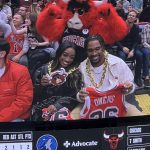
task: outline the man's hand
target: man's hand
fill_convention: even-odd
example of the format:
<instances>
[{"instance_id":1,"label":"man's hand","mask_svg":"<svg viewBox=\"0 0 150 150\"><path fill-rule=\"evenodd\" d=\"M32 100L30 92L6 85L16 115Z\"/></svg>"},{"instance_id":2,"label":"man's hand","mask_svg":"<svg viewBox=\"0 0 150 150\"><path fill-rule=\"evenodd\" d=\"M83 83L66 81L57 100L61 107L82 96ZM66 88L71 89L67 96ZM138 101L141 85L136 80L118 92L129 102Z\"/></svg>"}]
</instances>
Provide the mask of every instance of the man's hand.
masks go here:
<instances>
[{"instance_id":1,"label":"man's hand","mask_svg":"<svg viewBox=\"0 0 150 150\"><path fill-rule=\"evenodd\" d=\"M123 47L123 51L124 53L129 54L129 50L130 51L127 47Z\"/></svg>"},{"instance_id":2,"label":"man's hand","mask_svg":"<svg viewBox=\"0 0 150 150\"><path fill-rule=\"evenodd\" d=\"M129 82L125 82L127 83L124 83L123 93L126 94L128 94L132 91L133 87L133 83Z\"/></svg>"},{"instance_id":3,"label":"man's hand","mask_svg":"<svg viewBox=\"0 0 150 150\"><path fill-rule=\"evenodd\" d=\"M79 91L79 96L80 100L84 102L85 101L85 97L88 96L89 93L82 89L82 90Z\"/></svg>"}]
</instances>

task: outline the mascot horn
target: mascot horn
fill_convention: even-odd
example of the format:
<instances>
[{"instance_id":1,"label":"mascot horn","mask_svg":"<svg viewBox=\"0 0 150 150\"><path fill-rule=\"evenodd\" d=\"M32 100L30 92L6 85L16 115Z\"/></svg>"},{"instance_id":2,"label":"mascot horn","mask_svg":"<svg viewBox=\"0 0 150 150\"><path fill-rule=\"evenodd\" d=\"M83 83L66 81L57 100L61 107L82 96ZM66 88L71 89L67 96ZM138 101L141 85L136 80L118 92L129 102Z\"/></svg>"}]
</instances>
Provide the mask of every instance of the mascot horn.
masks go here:
<instances>
[{"instance_id":1,"label":"mascot horn","mask_svg":"<svg viewBox=\"0 0 150 150\"><path fill-rule=\"evenodd\" d=\"M60 43L65 41L68 40L75 43L78 47L78 52L77 50L79 63L85 59L86 57L86 52L84 49L84 42L87 37L92 34L93 35L101 35L104 39L106 44L112 44L120 40L126 35L128 31L127 26L125 22L117 13L114 7L109 3L108 4L106 0L101 1L85 0L65 0L55 4L50 4L42 11L38 17L37 24L37 29L40 34L46 37L51 41L59 41Z\"/></svg>"}]
</instances>

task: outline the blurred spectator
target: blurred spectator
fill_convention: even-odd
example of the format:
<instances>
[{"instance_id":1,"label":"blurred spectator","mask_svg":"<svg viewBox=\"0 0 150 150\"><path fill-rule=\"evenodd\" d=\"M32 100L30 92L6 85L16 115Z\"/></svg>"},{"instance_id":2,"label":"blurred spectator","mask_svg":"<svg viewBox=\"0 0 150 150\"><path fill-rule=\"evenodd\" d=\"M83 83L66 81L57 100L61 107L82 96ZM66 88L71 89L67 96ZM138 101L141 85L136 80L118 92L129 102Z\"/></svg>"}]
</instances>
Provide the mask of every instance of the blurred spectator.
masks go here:
<instances>
[{"instance_id":1,"label":"blurred spectator","mask_svg":"<svg viewBox=\"0 0 150 150\"><path fill-rule=\"evenodd\" d=\"M9 52L10 48L8 43L4 40L0 39L0 84L1 88L0 93L0 122L11 122L24 121L30 117L30 109L32 104L33 92L33 88L31 79L27 68L23 66L8 60L7 61L7 56Z\"/></svg>"},{"instance_id":2,"label":"blurred spectator","mask_svg":"<svg viewBox=\"0 0 150 150\"><path fill-rule=\"evenodd\" d=\"M150 60L150 24L148 23L143 24L145 25L140 25L143 26L142 29L141 34L142 44L142 48L141 50L143 54L143 73L144 83L145 87L150 87L150 80L149 76Z\"/></svg>"},{"instance_id":3,"label":"blurred spectator","mask_svg":"<svg viewBox=\"0 0 150 150\"><path fill-rule=\"evenodd\" d=\"M123 2L121 1L117 1L116 8L116 10L119 16L121 16L124 20L125 18L125 12L123 8Z\"/></svg>"},{"instance_id":4,"label":"blurred spectator","mask_svg":"<svg viewBox=\"0 0 150 150\"><path fill-rule=\"evenodd\" d=\"M139 32L140 31L138 25L135 24L135 22L137 19L137 12L135 11L130 11L128 15L126 21L129 29L129 33L127 35L122 41L118 42L117 41L118 49L118 56L124 60L131 60L135 58L136 60L135 73L134 80L137 85L141 87L142 86L141 69L142 71L143 56L142 52L138 49L139 42L140 37Z\"/></svg>"},{"instance_id":5,"label":"blurred spectator","mask_svg":"<svg viewBox=\"0 0 150 150\"><path fill-rule=\"evenodd\" d=\"M2 11L7 15L12 15L12 11L10 7L11 6L7 6L9 5L4 1L6 0L0 0L0 10Z\"/></svg>"},{"instance_id":6,"label":"blurred spectator","mask_svg":"<svg viewBox=\"0 0 150 150\"><path fill-rule=\"evenodd\" d=\"M0 9L0 20L2 20L6 23L8 23L7 15L2 11Z\"/></svg>"},{"instance_id":7,"label":"blurred spectator","mask_svg":"<svg viewBox=\"0 0 150 150\"><path fill-rule=\"evenodd\" d=\"M132 11L133 9L133 8L130 4L128 7L128 13Z\"/></svg>"},{"instance_id":8,"label":"blurred spectator","mask_svg":"<svg viewBox=\"0 0 150 150\"><path fill-rule=\"evenodd\" d=\"M141 13L143 9L143 0L131 0L131 3L130 1L132 8L133 6L133 10L134 8L137 12L138 10L138 13Z\"/></svg>"},{"instance_id":9,"label":"blurred spectator","mask_svg":"<svg viewBox=\"0 0 150 150\"><path fill-rule=\"evenodd\" d=\"M110 2L115 8L116 6L116 1L118 0L108 0L109 4Z\"/></svg>"},{"instance_id":10,"label":"blurred spectator","mask_svg":"<svg viewBox=\"0 0 150 150\"><path fill-rule=\"evenodd\" d=\"M18 12L23 18L25 22L26 16L27 18L27 13L28 9L27 6L20 6L18 10Z\"/></svg>"},{"instance_id":11,"label":"blurred spectator","mask_svg":"<svg viewBox=\"0 0 150 150\"><path fill-rule=\"evenodd\" d=\"M28 48L28 43L26 38L24 34L19 35L15 35L12 31L12 30L9 24L7 24L1 20L0 23L0 28L3 32L4 34L4 38L9 42L10 46L10 52L8 56L10 57L8 58L12 60L12 61L25 65L26 67L28 63L27 62L27 56L25 54L27 53L29 46ZM15 14L13 17L12 22L13 20L14 25L17 29L21 29L21 25L23 24L23 19L21 15L19 14Z\"/></svg>"},{"instance_id":12,"label":"blurred spectator","mask_svg":"<svg viewBox=\"0 0 150 150\"><path fill-rule=\"evenodd\" d=\"M130 5L129 4L127 11L127 13L125 13L125 21L127 19L128 13L132 11L133 10L134 11L133 7Z\"/></svg>"},{"instance_id":13,"label":"blurred spectator","mask_svg":"<svg viewBox=\"0 0 150 150\"><path fill-rule=\"evenodd\" d=\"M127 0L119 0L116 2L121 1L123 4L123 8L126 14L128 11L128 7L130 4L131 3Z\"/></svg>"},{"instance_id":14,"label":"blurred spectator","mask_svg":"<svg viewBox=\"0 0 150 150\"><path fill-rule=\"evenodd\" d=\"M39 4L35 2L34 3L30 5L29 10L31 13L34 13L38 15L41 11L41 8Z\"/></svg>"},{"instance_id":15,"label":"blurred spectator","mask_svg":"<svg viewBox=\"0 0 150 150\"><path fill-rule=\"evenodd\" d=\"M45 7L44 2L44 0L37 0L37 2L39 6L41 9L42 11L44 7Z\"/></svg>"},{"instance_id":16,"label":"blurred spectator","mask_svg":"<svg viewBox=\"0 0 150 150\"><path fill-rule=\"evenodd\" d=\"M5 0L0 0L0 20L2 20L6 22L7 24L8 22L7 15L12 15L12 11L10 7L7 5L6 6Z\"/></svg>"},{"instance_id":17,"label":"blurred spectator","mask_svg":"<svg viewBox=\"0 0 150 150\"><path fill-rule=\"evenodd\" d=\"M55 57L56 49L52 48L48 39L38 34L36 27L37 15L38 14L32 13L29 16L29 18L26 18L26 20L27 26L17 31L12 21L11 20L10 24L15 35L16 34L23 34L23 33L27 34L27 37L29 46L28 55L29 69L31 76L37 68L41 66L41 65L46 63L51 59L54 57Z\"/></svg>"}]
</instances>

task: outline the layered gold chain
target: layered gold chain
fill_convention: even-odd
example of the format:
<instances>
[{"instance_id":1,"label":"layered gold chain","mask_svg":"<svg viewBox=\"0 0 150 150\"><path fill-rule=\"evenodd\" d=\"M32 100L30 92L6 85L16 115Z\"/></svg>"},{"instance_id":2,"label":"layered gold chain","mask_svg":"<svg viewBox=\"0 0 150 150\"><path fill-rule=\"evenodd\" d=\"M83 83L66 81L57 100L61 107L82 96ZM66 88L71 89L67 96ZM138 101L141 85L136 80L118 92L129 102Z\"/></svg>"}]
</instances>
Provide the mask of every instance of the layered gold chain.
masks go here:
<instances>
[{"instance_id":1,"label":"layered gold chain","mask_svg":"<svg viewBox=\"0 0 150 150\"><path fill-rule=\"evenodd\" d=\"M108 52L105 51L104 54L105 60L103 66L104 64L103 69L103 71L101 79L99 83L98 84L94 81L94 77L92 72L90 68L90 61L91 60L87 59L86 66L86 72L91 82L95 88L98 88L102 86L106 73L107 68L108 64Z\"/></svg>"},{"instance_id":2,"label":"layered gold chain","mask_svg":"<svg viewBox=\"0 0 150 150\"><path fill-rule=\"evenodd\" d=\"M50 61L48 64L48 73L50 76L51 73L52 68L51 70L51 68L53 61ZM74 67L67 72L68 74L68 75L75 71L75 70L78 68Z\"/></svg>"}]
</instances>

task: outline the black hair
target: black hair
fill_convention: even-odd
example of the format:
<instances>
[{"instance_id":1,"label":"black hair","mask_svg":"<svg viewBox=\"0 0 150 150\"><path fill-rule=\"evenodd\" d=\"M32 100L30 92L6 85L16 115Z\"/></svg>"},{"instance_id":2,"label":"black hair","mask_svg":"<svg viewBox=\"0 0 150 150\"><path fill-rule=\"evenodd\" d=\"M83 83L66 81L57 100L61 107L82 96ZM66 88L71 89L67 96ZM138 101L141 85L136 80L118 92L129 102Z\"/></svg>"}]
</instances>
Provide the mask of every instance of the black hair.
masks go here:
<instances>
[{"instance_id":1,"label":"black hair","mask_svg":"<svg viewBox=\"0 0 150 150\"><path fill-rule=\"evenodd\" d=\"M52 64L52 71L54 71L58 69L60 65L59 60L59 59L63 53L67 48L73 48L75 51L75 57L73 61L70 66L66 67L65 70L68 71L73 68L78 67L77 61L78 63L77 58L78 54L77 53L77 46L73 43L69 41L64 41L64 42L60 44L58 50L56 51L56 55L54 60ZM76 93L80 90L82 85L83 85L82 80L81 74L79 70L77 68L75 71L68 75L70 76L66 77L68 78L67 81L67 86L71 88L71 91L73 92L77 91L76 92ZM72 91L74 89L75 91Z\"/></svg>"},{"instance_id":2,"label":"black hair","mask_svg":"<svg viewBox=\"0 0 150 150\"><path fill-rule=\"evenodd\" d=\"M92 41L98 40L100 44L104 49L105 47L105 43L103 38L101 37L103 36L97 35L91 35L85 40L84 47L86 50L88 45L88 44L91 40Z\"/></svg>"},{"instance_id":3,"label":"black hair","mask_svg":"<svg viewBox=\"0 0 150 150\"><path fill-rule=\"evenodd\" d=\"M59 63L59 59L63 52L68 48L73 48L74 49L76 54L75 53L75 57L71 65L65 69L69 70L68 69L75 66L77 61L76 62L77 58L77 48L75 44L69 41L66 41L62 42L59 46L58 51L57 49L56 54L54 61L54 63L52 65L52 70L54 70L58 68L60 64Z\"/></svg>"},{"instance_id":4,"label":"black hair","mask_svg":"<svg viewBox=\"0 0 150 150\"><path fill-rule=\"evenodd\" d=\"M5 40L1 38L0 39L0 51L5 51L6 52L6 56L5 57L7 56L10 50L10 46L8 42Z\"/></svg>"}]
</instances>

